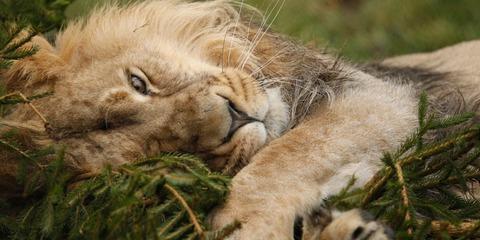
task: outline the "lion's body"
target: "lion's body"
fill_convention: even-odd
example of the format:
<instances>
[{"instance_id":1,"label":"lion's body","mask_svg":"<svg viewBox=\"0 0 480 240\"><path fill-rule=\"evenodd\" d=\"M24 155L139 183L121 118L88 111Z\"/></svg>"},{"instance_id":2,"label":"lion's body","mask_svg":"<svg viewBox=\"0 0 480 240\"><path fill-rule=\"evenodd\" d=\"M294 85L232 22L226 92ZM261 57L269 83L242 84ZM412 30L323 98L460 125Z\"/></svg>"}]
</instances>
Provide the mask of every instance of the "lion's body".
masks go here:
<instances>
[{"instance_id":1,"label":"lion's body","mask_svg":"<svg viewBox=\"0 0 480 240\"><path fill-rule=\"evenodd\" d=\"M254 11L244 9L245 18L228 2L179 3L172 1L152 1L123 8L112 6L97 11L85 21L69 24L58 37L54 47L39 36L32 43L40 46L40 51L32 57L18 62L7 72L3 73L10 91L20 91L31 94L53 89L55 95L33 102L48 121L48 126L42 132L42 122L27 105L18 107L1 123L11 127L24 127L26 131L36 131L32 144L42 146L54 143L67 145L67 161L75 170L96 172L106 165L114 166L164 151L184 151L201 155L212 168L233 174L242 169L233 180L232 191L226 204L214 214L213 222L218 228L236 218L244 225L234 236L240 239L288 239L292 237L295 216L308 216L324 198L341 190L354 174L357 178L357 186L363 185L379 168L381 154L398 146L417 126L417 97L423 87L446 108L445 114L464 109L476 110L480 88L480 42L465 43L435 53L405 56L386 60L382 65L394 68L423 68L448 76L427 84L423 82L403 82L396 79L376 77L331 56L302 46L264 29L253 21ZM358 221L334 231L350 240L353 230L364 224L372 234L370 239L382 239L384 230L372 222ZM0 170L1 184L12 178L13 171L6 167ZM15 165L8 158L2 158L3 166ZM465 101L457 101L458 93L465 97ZM138 78L145 84L138 88ZM444 86L456 86L450 90Z\"/></svg>"}]
</instances>

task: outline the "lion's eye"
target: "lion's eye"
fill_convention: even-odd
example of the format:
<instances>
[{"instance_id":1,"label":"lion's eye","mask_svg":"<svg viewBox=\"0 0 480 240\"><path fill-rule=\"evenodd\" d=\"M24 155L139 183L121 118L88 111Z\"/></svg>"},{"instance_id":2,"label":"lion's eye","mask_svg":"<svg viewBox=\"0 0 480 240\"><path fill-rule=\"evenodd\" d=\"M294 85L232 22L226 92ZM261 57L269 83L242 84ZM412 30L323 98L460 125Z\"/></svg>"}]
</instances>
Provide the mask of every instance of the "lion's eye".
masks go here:
<instances>
[{"instance_id":1,"label":"lion's eye","mask_svg":"<svg viewBox=\"0 0 480 240\"><path fill-rule=\"evenodd\" d=\"M147 95L149 92L147 85L145 81L139 77L133 74L130 77L130 83L133 88L138 92L144 95Z\"/></svg>"}]
</instances>

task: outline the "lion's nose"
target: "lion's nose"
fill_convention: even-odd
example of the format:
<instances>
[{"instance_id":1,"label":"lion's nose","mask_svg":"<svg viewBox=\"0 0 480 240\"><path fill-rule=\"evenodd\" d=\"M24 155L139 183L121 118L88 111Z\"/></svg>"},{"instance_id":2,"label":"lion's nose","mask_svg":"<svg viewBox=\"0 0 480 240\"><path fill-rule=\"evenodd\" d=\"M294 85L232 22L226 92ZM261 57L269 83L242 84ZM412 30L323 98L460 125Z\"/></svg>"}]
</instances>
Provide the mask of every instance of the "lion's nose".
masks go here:
<instances>
[{"instance_id":1,"label":"lion's nose","mask_svg":"<svg viewBox=\"0 0 480 240\"><path fill-rule=\"evenodd\" d=\"M228 109L232 120L229 132L227 138L228 139L240 128L243 126L252 122L259 122L261 121L257 119L247 115L247 114L235 108L235 107L229 100L228 105Z\"/></svg>"}]
</instances>

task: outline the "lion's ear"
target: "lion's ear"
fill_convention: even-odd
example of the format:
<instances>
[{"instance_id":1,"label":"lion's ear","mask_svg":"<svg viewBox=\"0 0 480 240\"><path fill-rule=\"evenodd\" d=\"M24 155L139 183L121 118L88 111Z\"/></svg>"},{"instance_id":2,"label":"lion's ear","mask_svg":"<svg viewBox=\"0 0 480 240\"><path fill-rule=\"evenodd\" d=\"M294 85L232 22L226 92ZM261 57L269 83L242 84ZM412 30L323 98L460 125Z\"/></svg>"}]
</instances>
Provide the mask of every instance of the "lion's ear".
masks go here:
<instances>
[{"instance_id":1,"label":"lion's ear","mask_svg":"<svg viewBox=\"0 0 480 240\"><path fill-rule=\"evenodd\" d=\"M44 38L39 36L34 36L31 41L23 46L23 48L29 48L34 47L38 49L36 53L31 56L15 61L9 69L2 73L1 76L5 81L6 87L8 92L17 91L25 91L29 92L38 87L43 88L53 85L55 81L59 78L65 66L64 61L59 56L52 45Z\"/></svg>"}]
</instances>

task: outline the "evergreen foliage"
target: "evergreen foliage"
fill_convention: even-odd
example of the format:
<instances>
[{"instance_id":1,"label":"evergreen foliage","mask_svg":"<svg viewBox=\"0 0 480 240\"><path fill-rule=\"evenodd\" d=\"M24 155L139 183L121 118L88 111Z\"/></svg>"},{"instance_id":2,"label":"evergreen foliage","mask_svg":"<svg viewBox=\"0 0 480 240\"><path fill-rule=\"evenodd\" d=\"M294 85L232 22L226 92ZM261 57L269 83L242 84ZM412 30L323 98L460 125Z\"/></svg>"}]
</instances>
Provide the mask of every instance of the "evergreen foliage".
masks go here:
<instances>
[{"instance_id":1,"label":"evergreen foliage","mask_svg":"<svg viewBox=\"0 0 480 240\"><path fill-rule=\"evenodd\" d=\"M32 0L28 1L10 0L2 0L0 3L0 70L8 68L11 64L13 60L17 60L33 54L36 50L35 46L27 48L21 48L24 44L30 41L33 36L40 32L47 32L59 27L64 20L64 10L73 0Z\"/></svg>"},{"instance_id":2,"label":"evergreen foliage","mask_svg":"<svg viewBox=\"0 0 480 240\"><path fill-rule=\"evenodd\" d=\"M101 173L95 176L88 175L88 179L79 183L79 178L73 179L71 173L64 168L61 151L56 153L56 159L33 176L31 183L26 185L25 195L30 198L15 220L5 215L0 223L0 234L11 239L202 239L221 239L238 227L237 222L218 232L207 232L205 228L205 218L212 208L223 201L228 190L229 178L211 173L201 162L201 160L192 156L179 154L165 154L134 164L122 166L114 170L107 168ZM42 182L46 190L39 198L32 195L39 186L37 182ZM4 204L2 212L9 208L8 204Z\"/></svg>"},{"instance_id":3,"label":"evergreen foliage","mask_svg":"<svg viewBox=\"0 0 480 240\"><path fill-rule=\"evenodd\" d=\"M64 12L66 7L74 1L72 0L31 0L27 1L23 0L2 0L0 3L0 22L4 24L12 24L12 23L31 26L40 32L45 32L61 26L65 19Z\"/></svg>"},{"instance_id":4,"label":"evergreen foliage","mask_svg":"<svg viewBox=\"0 0 480 240\"><path fill-rule=\"evenodd\" d=\"M26 28L23 26L11 23L2 22L0 25L0 70L6 69L11 65L13 61L29 56L35 53L37 49L35 47L31 47L26 49L21 48L24 44L30 41L32 37L36 35L35 31L29 28Z\"/></svg>"},{"instance_id":5,"label":"evergreen foliage","mask_svg":"<svg viewBox=\"0 0 480 240\"><path fill-rule=\"evenodd\" d=\"M469 124L474 115L469 113L443 118L439 118L432 114L428 114L427 96L423 93L419 105L419 128L396 151L385 153L382 159L385 165L362 189L351 189L354 184L354 178L341 193L326 200L329 206L345 210L360 207L366 209L378 218L384 221L396 231L397 239L425 239L430 238L453 239L467 239L472 236L479 236L480 224L480 201L473 197L472 188L480 178L480 169L472 164L480 157L480 146L478 142L480 135L480 126L461 127ZM438 134L439 130L447 134L436 140L426 140L431 138L431 134Z\"/></svg>"}]
</instances>

